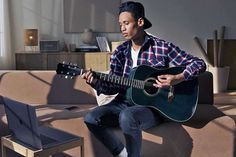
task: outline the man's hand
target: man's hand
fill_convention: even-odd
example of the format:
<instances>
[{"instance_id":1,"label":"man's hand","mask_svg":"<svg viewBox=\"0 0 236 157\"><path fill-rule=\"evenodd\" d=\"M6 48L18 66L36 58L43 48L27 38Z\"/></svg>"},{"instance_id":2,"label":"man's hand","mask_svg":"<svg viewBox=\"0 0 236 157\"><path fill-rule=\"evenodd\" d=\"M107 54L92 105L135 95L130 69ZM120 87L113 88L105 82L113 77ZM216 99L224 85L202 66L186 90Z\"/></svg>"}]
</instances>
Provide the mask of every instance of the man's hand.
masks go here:
<instances>
[{"instance_id":1,"label":"man's hand","mask_svg":"<svg viewBox=\"0 0 236 157\"><path fill-rule=\"evenodd\" d=\"M97 79L94 78L93 75L91 68L90 70L84 73L84 75L83 73L81 77L86 80L87 83L91 84L95 84L97 80Z\"/></svg>"},{"instance_id":2,"label":"man's hand","mask_svg":"<svg viewBox=\"0 0 236 157\"><path fill-rule=\"evenodd\" d=\"M179 73L181 74L173 75L169 74L161 75L157 76L156 83L152 85L155 86L157 88L166 88L177 84L183 81L184 81L184 77L183 73Z\"/></svg>"}]
</instances>

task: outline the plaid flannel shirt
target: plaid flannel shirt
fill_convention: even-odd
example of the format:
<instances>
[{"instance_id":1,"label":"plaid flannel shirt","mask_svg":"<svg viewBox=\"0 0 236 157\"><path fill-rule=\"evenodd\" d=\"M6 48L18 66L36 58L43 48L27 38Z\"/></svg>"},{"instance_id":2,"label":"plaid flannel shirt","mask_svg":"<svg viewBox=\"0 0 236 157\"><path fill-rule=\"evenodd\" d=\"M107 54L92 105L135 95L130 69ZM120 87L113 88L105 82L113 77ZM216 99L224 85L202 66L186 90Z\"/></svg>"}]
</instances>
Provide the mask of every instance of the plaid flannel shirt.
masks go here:
<instances>
[{"instance_id":1,"label":"plaid flannel shirt","mask_svg":"<svg viewBox=\"0 0 236 157\"><path fill-rule=\"evenodd\" d=\"M189 80L197 76L202 72L206 71L206 65L203 60L193 56L180 49L180 48L169 42L164 41L146 33L145 40L139 52L137 63L138 66L143 64L158 68L164 68L176 66L186 66L185 70L183 72L185 80ZM127 41L117 47L117 48L112 55L110 61L110 70L109 74L121 76L128 77L130 72L132 68L133 63L131 55L131 41ZM108 94L125 93L126 88L124 86L123 88L118 85L98 80L96 84L92 85L97 91L98 95L101 93Z\"/></svg>"}]
</instances>

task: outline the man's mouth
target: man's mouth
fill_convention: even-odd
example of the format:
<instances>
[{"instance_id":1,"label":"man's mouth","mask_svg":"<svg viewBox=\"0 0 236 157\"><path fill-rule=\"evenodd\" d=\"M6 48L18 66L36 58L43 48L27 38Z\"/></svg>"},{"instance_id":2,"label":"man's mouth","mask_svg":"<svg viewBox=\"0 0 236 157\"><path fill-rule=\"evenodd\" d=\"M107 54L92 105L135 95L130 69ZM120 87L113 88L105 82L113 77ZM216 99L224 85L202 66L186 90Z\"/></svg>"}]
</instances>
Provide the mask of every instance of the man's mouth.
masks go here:
<instances>
[{"instance_id":1,"label":"man's mouth","mask_svg":"<svg viewBox=\"0 0 236 157\"><path fill-rule=\"evenodd\" d=\"M125 37L128 36L128 33L123 33L121 34Z\"/></svg>"}]
</instances>

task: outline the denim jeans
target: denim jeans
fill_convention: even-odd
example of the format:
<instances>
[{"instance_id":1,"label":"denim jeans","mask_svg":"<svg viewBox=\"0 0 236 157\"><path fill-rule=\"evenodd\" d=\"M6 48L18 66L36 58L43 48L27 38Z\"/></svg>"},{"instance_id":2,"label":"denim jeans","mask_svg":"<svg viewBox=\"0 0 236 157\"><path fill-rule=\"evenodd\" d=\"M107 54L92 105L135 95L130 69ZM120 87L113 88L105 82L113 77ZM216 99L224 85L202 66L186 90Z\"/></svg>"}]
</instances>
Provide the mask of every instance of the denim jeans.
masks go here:
<instances>
[{"instance_id":1,"label":"denim jeans","mask_svg":"<svg viewBox=\"0 0 236 157\"><path fill-rule=\"evenodd\" d=\"M85 116L85 123L90 131L94 134L96 138L100 140L109 150L115 157L121 152L124 147L124 145L115 134L111 128L114 127L120 127L122 130L125 137L126 143L126 148L128 153L128 157L141 157L142 134L142 130L146 129L159 124L162 122L162 117L157 114L151 109L146 107L136 105L132 105L122 101L114 100L106 105L96 107L90 112Z\"/></svg>"}]
</instances>

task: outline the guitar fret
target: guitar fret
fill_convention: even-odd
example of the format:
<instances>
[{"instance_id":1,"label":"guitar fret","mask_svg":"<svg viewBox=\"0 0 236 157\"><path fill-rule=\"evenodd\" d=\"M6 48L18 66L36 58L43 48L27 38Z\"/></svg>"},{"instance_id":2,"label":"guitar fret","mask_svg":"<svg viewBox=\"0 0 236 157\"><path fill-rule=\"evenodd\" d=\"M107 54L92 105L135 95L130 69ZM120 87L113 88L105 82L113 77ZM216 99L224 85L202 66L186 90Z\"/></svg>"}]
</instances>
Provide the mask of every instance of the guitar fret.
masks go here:
<instances>
[{"instance_id":1,"label":"guitar fret","mask_svg":"<svg viewBox=\"0 0 236 157\"><path fill-rule=\"evenodd\" d=\"M140 88L140 83L137 79L137 88Z\"/></svg>"},{"instance_id":2,"label":"guitar fret","mask_svg":"<svg viewBox=\"0 0 236 157\"><path fill-rule=\"evenodd\" d=\"M101 80L105 80L105 75L101 74L100 73L100 78Z\"/></svg>"},{"instance_id":3,"label":"guitar fret","mask_svg":"<svg viewBox=\"0 0 236 157\"><path fill-rule=\"evenodd\" d=\"M143 85L144 83L141 81L139 81L139 88L143 89L144 88Z\"/></svg>"},{"instance_id":4,"label":"guitar fret","mask_svg":"<svg viewBox=\"0 0 236 157\"><path fill-rule=\"evenodd\" d=\"M142 82L142 87L144 90L145 84L145 82Z\"/></svg>"},{"instance_id":5,"label":"guitar fret","mask_svg":"<svg viewBox=\"0 0 236 157\"><path fill-rule=\"evenodd\" d=\"M133 85L132 84L132 80L130 78L129 80L129 86Z\"/></svg>"},{"instance_id":6,"label":"guitar fret","mask_svg":"<svg viewBox=\"0 0 236 157\"><path fill-rule=\"evenodd\" d=\"M142 88L142 81L138 80L137 81L137 88L143 89Z\"/></svg>"},{"instance_id":7,"label":"guitar fret","mask_svg":"<svg viewBox=\"0 0 236 157\"><path fill-rule=\"evenodd\" d=\"M123 84L123 76L122 78L121 76L119 84L120 83L122 86Z\"/></svg>"},{"instance_id":8,"label":"guitar fret","mask_svg":"<svg viewBox=\"0 0 236 157\"><path fill-rule=\"evenodd\" d=\"M134 87L137 88L137 80L132 81L134 82Z\"/></svg>"},{"instance_id":9,"label":"guitar fret","mask_svg":"<svg viewBox=\"0 0 236 157\"><path fill-rule=\"evenodd\" d=\"M139 79L138 81L137 79L137 88L141 88L140 83Z\"/></svg>"},{"instance_id":10,"label":"guitar fret","mask_svg":"<svg viewBox=\"0 0 236 157\"><path fill-rule=\"evenodd\" d=\"M133 87L134 85L134 80L130 79L130 86Z\"/></svg>"},{"instance_id":11,"label":"guitar fret","mask_svg":"<svg viewBox=\"0 0 236 157\"><path fill-rule=\"evenodd\" d=\"M125 85L128 86L129 81L126 77L125 80Z\"/></svg>"},{"instance_id":12,"label":"guitar fret","mask_svg":"<svg viewBox=\"0 0 236 157\"><path fill-rule=\"evenodd\" d=\"M135 80L133 78L131 82L133 88L134 86L135 88Z\"/></svg>"},{"instance_id":13,"label":"guitar fret","mask_svg":"<svg viewBox=\"0 0 236 157\"><path fill-rule=\"evenodd\" d=\"M124 85L124 77L122 77L121 82L122 85Z\"/></svg>"},{"instance_id":14,"label":"guitar fret","mask_svg":"<svg viewBox=\"0 0 236 157\"><path fill-rule=\"evenodd\" d=\"M140 83L140 81L139 80L135 81L137 82L137 88L141 88Z\"/></svg>"},{"instance_id":15,"label":"guitar fret","mask_svg":"<svg viewBox=\"0 0 236 157\"><path fill-rule=\"evenodd\" d=\"M117 82L119 85L120 79L120 77L117 77Z\"/></svg>"},{"instance_id":16,"label":"guitar fret","mask_svg":"<svg viewBox=\"0 0 236 157\"><path fill-rule=\"evenodd\" d=\"M120 83L119 82L120 77L118 75L116 78L116 83Z\"/></svg>"},{"instance_id":17,"label":"guitar fret","mask_svg":"<svg viewBox=\"0 0 236 157\"><path fill-rule=\"evenodd\" d=\"M114 83L112 82L116 83L114 81L114 76L112 75L110 75L110 82Z\"/></svg>"},{"instance_id":18,"label":"guitar fret","mask_svg":"<svg viewBox=\"0 0 236 157\"><path fill-rule=\"evenodd\" d=\"M130 81L132 82L132 87L135 87L135 80Z\"/></svg>"},{"instance_id":19,"label":"guitar fret","mask_svg":"<svg viewBox=\"0 0 236 157\"><path fill-rule=\"evenodd\" d=\"M131 86L131 80L130 79L126 79L128 80L128 86Z\"/></svg>"},{"instance_id":20,"label":"guitar fret","mask_svg":"<svg viewBox=\"0 0 236 157\"><path fill-rule=\"evenodd\" d=\"M110 75L110 82L115 83L114 75Z\"/></svg>"},{"instance_id":21,"label":"guitar fret","mask_svg":"<svg viewBox=\"0 0 236 157\"><path fill-rule=\"evenodd\" d=\"M126 86L126 78L123 78L123 85Z\"/></svg>"},{"instance_id":22,"label":"guitar fret","mask_svg":"<svg viewBox=\"0 0 236 157\"><path fill-rule=\"evenodd\" d=\"M103 74L102 73L103 77L103 81L106 81L107 76Z\"/></svg>"},{"instance_id":23,"label":"guitar fret","mask_svg":"<svg viewBox=\"0 0 236 157\"><path fill-rule=\"evenodd\" d=\"M138 80L138 88L142 89L141 83L142 85L141 81Z\"/></svg>"}]
</instances>

